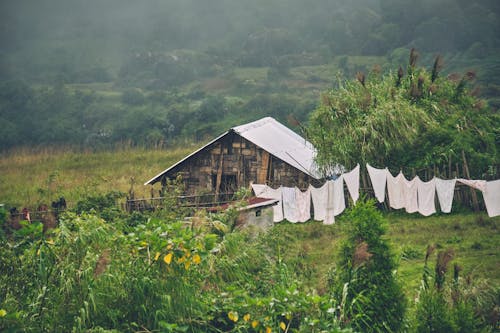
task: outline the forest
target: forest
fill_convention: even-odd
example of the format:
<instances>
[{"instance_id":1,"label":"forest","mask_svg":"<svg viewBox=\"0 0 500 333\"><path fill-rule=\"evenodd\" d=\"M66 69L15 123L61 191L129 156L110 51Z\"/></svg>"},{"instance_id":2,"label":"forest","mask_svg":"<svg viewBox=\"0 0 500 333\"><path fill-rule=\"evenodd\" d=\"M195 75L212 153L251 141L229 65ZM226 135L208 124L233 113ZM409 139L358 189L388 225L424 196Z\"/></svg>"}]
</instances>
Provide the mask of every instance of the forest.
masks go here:
<instances>
[{"instance_id":1,"label":"forest","mask_svg":"<svg viewBox=\"0 0 500 333\"><path fill-rule=\"evenodd\" d=\"M3 134L0 138L0 149L5 151L18 146L62 145L98 149L120 145L158 147L208 139L235 125L270 115L300 131L295 120L306 124L310 114L319 104L321 93L337 85L339 76L350 80L359 72L368 73L377 65L385 74L406 66L411 47L420 51L419 65L430 68L436 55L442 55L444 75L474 71L479 93L494 111L499 107L500 74L499 49L500 4L494 0L462 1L458 0L420 1L369 0L344 1L316 0L312 2L274 0L270 1L194 1L153 0L146 2L109 0L105 1L52 0L38 1L3 1L0 5L0 37L2 44L0 55L0 122Z\"/></svg>"}]
</instances>

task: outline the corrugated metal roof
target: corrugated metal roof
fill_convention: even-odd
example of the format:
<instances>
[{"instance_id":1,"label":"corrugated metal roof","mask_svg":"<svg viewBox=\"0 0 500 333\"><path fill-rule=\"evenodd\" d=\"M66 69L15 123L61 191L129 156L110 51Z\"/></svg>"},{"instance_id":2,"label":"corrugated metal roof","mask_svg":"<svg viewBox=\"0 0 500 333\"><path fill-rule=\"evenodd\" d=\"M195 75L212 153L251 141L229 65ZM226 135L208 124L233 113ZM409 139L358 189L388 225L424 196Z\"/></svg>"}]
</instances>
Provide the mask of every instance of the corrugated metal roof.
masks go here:
<instances>
[{"instance_id":1,"label":"corrugated metal roof","mask_svg":"<svg viewBox=\"0 0 500 333\"><path fill-rule=\"evenodd\" d=\"M271 117L267 117L244 125L234 127L233 130L243 137L271 154L303 172L317 179L322 178L315 165L314 160L316 151L312 144L290 129L280 123Z\"/></svg>"},{"instance_id":2,"label":"corrugated metal roof","mask_svg":"<svg viewBox=\"0 0 500 333\"><path fill-rule=\"evenodd\" d=\"M234 127L216 138L152 178L145 183L145 185L152 184L158 181L164 174L215 142L229 133L233 131L283 161L310 176L317 179L321 179L321 175L314 162L316 151L312 144L294 132L271 117L266 117L259 120L246 124Z\"/></svg>"}]
</instances>

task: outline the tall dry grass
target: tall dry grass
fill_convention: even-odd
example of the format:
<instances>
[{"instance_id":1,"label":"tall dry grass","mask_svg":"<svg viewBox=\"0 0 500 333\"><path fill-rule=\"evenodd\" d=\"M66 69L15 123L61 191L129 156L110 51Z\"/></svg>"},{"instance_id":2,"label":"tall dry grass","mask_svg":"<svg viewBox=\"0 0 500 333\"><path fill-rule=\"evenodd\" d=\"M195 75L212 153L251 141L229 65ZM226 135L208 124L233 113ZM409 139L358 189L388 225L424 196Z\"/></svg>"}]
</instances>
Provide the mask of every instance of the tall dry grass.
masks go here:
<instances>
[{"instance_id":1,"label":"tall dry grass","mask_svg":"<svg viewBox=\"0 0 500 333\"><path fill-rule=\"evenodd\" d=\"M133 181L136 197L149 197L151 193L151 187L142 184L149 179L182 158L197 147L188 146L166 150L159 149L155 150L142 148L121 146L109 151L78 150L70 147L48 147L36 149L30 148L19 148L0 155L0 202L10 206L19 206L35 207L41 203L48 203L64 195L70 206L83 196L104 193L115 190L124 192L128 192Z\"/></svg>"}]
</instances>

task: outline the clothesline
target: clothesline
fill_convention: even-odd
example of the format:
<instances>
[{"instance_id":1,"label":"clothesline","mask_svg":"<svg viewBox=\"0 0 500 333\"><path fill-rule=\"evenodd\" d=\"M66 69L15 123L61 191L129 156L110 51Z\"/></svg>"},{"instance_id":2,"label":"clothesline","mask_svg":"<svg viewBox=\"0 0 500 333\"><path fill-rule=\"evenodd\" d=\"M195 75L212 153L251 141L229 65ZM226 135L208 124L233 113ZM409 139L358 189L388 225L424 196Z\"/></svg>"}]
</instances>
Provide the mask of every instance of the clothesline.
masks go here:
<instances>
[{"instance_id":1,"label":"clothesline","mask_svg":"<svg viewBox=\"0 0 500 333\"><path fill-rule=\"evenodd\" d=\"M446 180L435 177L425 183L417 176L408 181L401 171L396 177L391 174L388 168L378 169L366 164L368 172L376 199L380 202L385 202L386 188L389 201L389 206L395 209L404 209L409 213L417 212L424 216L430 216L436 212L435 197L437 195L441 212L450 214L454 195L455 188L458 182L481 191L483 196L488 215L491 217L500 215L500 180L491 181L477 180L470 180L459 178ZM341 175L336 180L327 180L324 185L318 188L311 185L303 192L297 187L280 187L275 189L263 184L252 184L252 189L257 197L280 200L274 208L274 222L279 222L285 219L292 223L308 221L311 217L311 201L312 203L314 220L321 221L325 224L333 224L336 216L342 213L345 209L344 181L354 204L358 201L360 189L359 182L360 167L359 163L354 169Z\"/></svg>"}]
</instances>

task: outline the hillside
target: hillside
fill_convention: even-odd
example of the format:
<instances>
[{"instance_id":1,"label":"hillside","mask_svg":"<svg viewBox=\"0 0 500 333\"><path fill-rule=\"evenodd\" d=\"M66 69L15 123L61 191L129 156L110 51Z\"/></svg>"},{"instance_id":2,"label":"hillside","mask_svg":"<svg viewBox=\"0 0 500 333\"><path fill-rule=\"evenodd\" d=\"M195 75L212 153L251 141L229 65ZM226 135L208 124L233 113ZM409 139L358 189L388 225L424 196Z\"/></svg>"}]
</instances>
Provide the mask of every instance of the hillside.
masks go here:
<instances>
[{"instance_id":1,"label":"hillside","mask_svg":"<svg viewBox=\"0 0 500 333\"><path fill-rule=\"evenodd\" d=\"M113 210L64 216L60 229L43 237L33 228L10 236L10 245L17 241L18 246L5 246L3 250L12 252L12 256L2 256L0 267L11 267L13 260L19 269L9 275L0 274L0 281L22 281L29 276L38 284L49 286L43 298L53 306L39 312L42 319L20 321L16 318L32 313L26 302L37 295L10 287L1 291L9 295L0 307L6 314L0 316L0 327L35 327L41 331L45 325L66 325L99 329L103 325L127 331L137 331L136 323L150 328L159 325L179 325L197 331L217 330L223 327L227 330L234 326L245 332L252 332L251 321L241 318L246 312L258 324L279 330L283 321L294 326L293 332L309 332L308 318L317 320L314 325L346 325L325 316L326 310L334 301L329 298L332 280L339 265L342 244L348 239L351 222L345 213L331 227L312 221L302 224L279 223L265 234L238 230L230 231L220 223L231 224L231 214L210 216L201 213L192 221L194 228L181 228L176 222L176 209L171 207L153 215L127 214ZM0 157L0 202L8 205L33 206L65 196L71 209L75 209L76 201L88 202L113 190L129 191L131 176L135 179L135 191L138 196L149 196L149 188L140 184L187 153L190 148L171 150L120 149L115 152L76 152L69 150L56 150L39 152L17 151ZM452 213L423 217L396 212L382 213L387 221L387 239L399 266L396 275L401 284L408 303L406 322L413 329L417 319L419 290L424 272L424 263L428 246L433 244L435 251L428 260L432 269L438 252L448 250L453 252L450 266L457 264L463 281L468 281L464 291L479 299L485 307L500 284L500 218L488 218L485 213L472 213L465 208L455 207ZM62 306L70 313L89 318L74 324L72 316L49 316L50 311ZM204 239L205 245L215 241L206 233L211 231L218 240L217 251L208 252L198 243ZM169 308L146 321L150 314L139 309L147 303L150 309ZM193 246L192 268L182 262L187 246ZM169 302L158 301L164 290L176 302L175 309ZM172 246L180 246L174 255L179 257L176 265L169 269L174 263L168 253ZM126 302L128 309L116 304L116 300L131 296L135 298ZM50 273L49 261L65 274L61 276ZM31 272L30 259L41 265L37 272ZM167 246L158 234L170 236ZM110 319L118 312L123 313L125 317ZM56 289L65 295L66 301L62 302ZM277 308L267 307L268 302L276 303ZM85 308L90 300L96 308ZM160 318L169 318L167 322L162 324ZM116 312L103 311L103 306ZM80 282L88 285L80 290ZM12 293L20 293L14 301ZM199 285L204 291L198 296ZM37 260L36 251L43 254Z\"/></svg>"},{"instance_id":2,"label":"hillside","mask_svg":"<svg viewBox=\"0 0 500 333\"><path fill-rule=\"evenodd\" d=\"M278 0L252 2L219 0L208 3L196 1L150 1L146 4L129 1L110 1L50 0L36 4L29 1L3 2L0 6L0 40L3 46L0 55L0 121L4 135L0 136L0 151L20 146L69 144L87 148L108 148L120 142L143 146L175 145L183 140L198 141L217 135L228 127L265 116L272 116L291 126L308 121L309 115L317 106L322 92L337 85L339 74L352 79L358 71L367 73L375 66L384 72L407 66L410 48L415 47L421 54L418 64L430 68L436 54L443 54L445 74L472 71L478 75L475 84L481 88L474 91L489 101L492 108L497 109L500 83L498 1L465 1L452 0L422 1L360 0L347 2L319 0L308 3Z\"/></svg>"}]
</instances>

